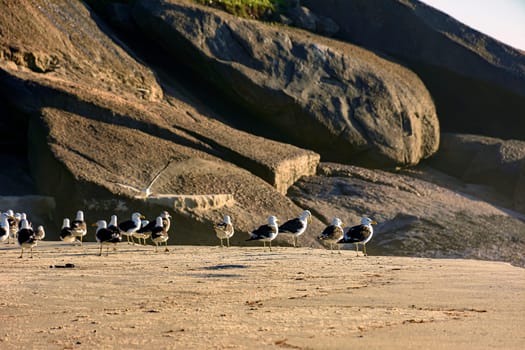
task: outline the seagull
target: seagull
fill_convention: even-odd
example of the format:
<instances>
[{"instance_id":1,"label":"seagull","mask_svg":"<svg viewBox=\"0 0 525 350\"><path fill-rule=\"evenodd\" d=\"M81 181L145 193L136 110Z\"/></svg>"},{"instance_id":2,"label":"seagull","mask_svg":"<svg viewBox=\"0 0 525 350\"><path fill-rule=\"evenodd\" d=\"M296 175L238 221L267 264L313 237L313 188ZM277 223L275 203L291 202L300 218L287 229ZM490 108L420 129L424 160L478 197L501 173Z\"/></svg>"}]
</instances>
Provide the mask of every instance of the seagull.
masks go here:
<instances>
[{"instance_id":1,"label":"seagull","mask_svg":"<svg viewBox=\"0 0 525 350\"><path fill-rule=\"evenodd\" d=\"M279 234L291 234L293 237L293 243L294 247L297 247L297 243L298 237L304 233L307 227L308 222L311 221L312 213L308 210L304 210L300 217L287 221L283 224L279 226Z\"/></svg>"},{"instance_id":2,"label":"seagull","mask_svg":"<svg viewBox=\"0 0 525 350\"><path fill-rule=\"evenodd\" d=\"M162 218L164 230L165 233L167 234L171 226L171 215L166 211L162 211L160 215Z\"/></svg>"},{"instance_id":3,"label":"seagull","mask_svg":"<svg viewBox=\"0 0 525 350\"><path fill-rule=\"evenodd\" d=\"M169 238L167 231L166 229L165 231L164 221L162 216L158 216L156 219L155 223L155 227L152 229L151 236L152 241L154 242L156 246L155 248L155 252L157 252L159 243L165 243L165 252L170 251L167 247L167 242Z\"/></svg>"},{"instance_id":4,"label":"seagull","mask_svg":"<svg viewBox=\"0 0 525 350\"><path fill-rule=\"evenodd\" d=\"M371 239L373 235L373 229L372 225L377 224L377 222L367 217L363 217L360 225L344 228L344 237L337 243L351 243L355 244L356 248L356 253L358 257L358 251L359 244L363 244L363 250L364 256L367 256L366 249L366 245Z\"/></svg>"},{"instance_id":5,"label":"seagull","mask_svg":"<svg viewBox=\"0 0 525 350\"><path fill-rule=\"evenodd\" d=\"M2 241L8 240L8 244L9 242L9 235L10 231L9 218L7 214L8 213L2 213L2 215L0 225L0 241L4 242Z\"/></svg>"},{"instance_id":6,"label":"seagull","mask_svg":"<svg viewBox=\"0 0 525 350\"><path fill-rule=\"evenodd\" d=\"M29 227L32 228L32 223L27 218L27 214L25 213L16 213L15 215L15 219L18 223L18 227L20 230L21 226L21 222L22 220L26 220L28 224Z\"/></svg>"},{"instance_id":7,"label":"seagull","mask_svg":"<svg viewBox=\"0 0 525 350\"><path fill-rule=\"evenodd\" d=\"M117 185L127 189L139 193L134 197L137 198L147 198L152 194L151 189L154 184L162 174L170 165L173 160L174 159L170 159L166 165L160 170L158 172L145 188L142 188L142 189L129 185L116 182L112 182Z\"/></svg>"},{"instance_id":8,"label":"seagull","mask_svg":"<svg viewBox=\"0 0 525 350\"><path fill-rule=\"evenodd\" d=\"M30 257L32 258L32 251L33 247L37 245L37 239L35 233L29 225L28 220L21 220L21 227L17 233L17 239L19 244L21 248L21 254L19 258L22 258L24 250L29 248L31 253Z\"/></svg>"},{"instance_id":9,"label":"seagull","mask_svg":"<svg viewBox=\"0 0 525 350\"><path fill-rule=\"evenodd\" d=\"M75 237L80 238L80 243L82 247L83 245L83 238L87 233L87 226L85 221L84 220L84 214L82 210L78 210L76 214L76 219L71 222L71 226L72 232Z\"/></svg>"},{"instance_id":10,"label":"seagull","mask_svg":"<svg viewBox=\"0 0 525 350\"><path fill-rule=\"evenodd\" d=\"M110 219L110 221L108 225L107 226L108 229L115 230L115 229L120 230L118 226L118 219L117 215L112 215Z\"/></svg>"},{"instance_id":11,"label":"seagull","mask_svg":"<svg viewBox=\"0 0 525 350\"><path fill-rule=\"evenodd\" d=\"M146 241L151 235L152 230L155 226L155 222L151 222L147 220L141 220L141 227L131 235L134 237L138 239L140 245L142 238L143 240L143 245L146 245Z\"/></svg>"},{"instance_id":12,"label":"seagull","mask_svg":"<svg viewBox=\"0 0 525 350\"><path fill-rule=\"evenodd\" d=\"M336 218L333 219L332 224L326 227L318 238L320 240L328 242L330 245L330 249L333 254L332 244L337 243L343 236L344 234L342 227L341 228L342 223L340 219L336 217Z\"/></svg>"},{"instance_id":13,"label":"seagull","mask_svg":"<svg viewBox=\"0 0 525 350\"><path fill-rule=\"evenodd\" d=\"M45 231L43 226L41 225L39 225L35 233L35 238L38 240L43 240L45 237Z\"/></svg>"},{"instance_id":14,"label":"seagull","mask_svg":"<svg viewBox=\"0 0 525 350\"><path fill-rule=\"evenodd\" d=\"M278 224L277 225L278 220L275 215L268 218L268 224L259 227L251 232L250 233L251 237L246 241L257 240L263 241L264 247L266 249L266 242L269 242L270 252L271 250L271 241L277 237L279 231Z\"/></svg>"},{"instance_id":15,"label":"seagull","mask_svg":"<svg viewBox=\"0 0 525 350\"><path fill-rule=\"evenodd\" d=\"M140 238L144 238L144 245L146 245L146 239L151 237L152 232L156 225L156 220L151 222L147 220L141 220L141 228L136 231L133 236L138 238L140 244ZM171 220L170 222L171 215L166 211L162 211L160 214L163 224L163 229L167 236L167 233L171 225ZM169 249L166 250L169 251Z\"/></svg>"},{"instance_id":16,"label":"seagull","mask_svg":"<svg viewBox=\"0 0 525 350\"><path fill-rule=\"evenodd\" d=\"M122 233L123 234L127 236L128 244L130 244L130 237L134 244L133 237L133 233L140 229L141 225L141 219L142 219L146 218L141 214L137 212L136 212L132 214L131 219L118 224L118 226Z\"/></svg>"},{"instance_id":17,"label":"seagull","mask_svg":"<svg viewBox=\"0 0 525 350\"><path fill-rule=\"evenodd\" d=\"M223 239L227 239L227 246L230 247L230 243L229 240L234 234L234 228L229 215L225 215L223 221L218 223L215 223L213 226L214 229L218 238L219 238L221 243L221 247L224 247L223 243Z\"/></svg>"},{"instance_id":18,"label":"seagull","mask_svg":"<svg viewBox=\"0 0 525 350\"><path fill-rule=\"evenodd\" d=\"M95 224L92 225L97 227L95 235L96 240L100 243L100 249L99 256L102 256L103 245L108 245L106 255L107 257L109 254L109 244L116 244L120 242L122 238L120 230L113 225L112 228L108 228L105 220L100 220Z\"/></svg>"},{"instance_id":19,"label":"seagull","mask_svg":"<svg viewBox=\"0 0 525 350\"><path fill-rule=\"evenodd\" d=\"M15 212L14 214L13 210L9 209L4 213L7 214L9 225L9 231L8 244L11 243L11 239L13 239L12 245L16 242L16 234L19 228L19 221L15 216ZM19 216L21 214L18 214L18 218Z\"/></svg>"},{"instance_id":20,"label":"seagull","mask_svg":"<svg viewBox=\"0 0 525 350\"><path fill-rule=\"evenodd\" d=\"M69 218L64 218L60 234L60 238L62 241L70 243L75 242L76 238L74 234L70 225L70 221Z\"/></svg>"}]
</instances>

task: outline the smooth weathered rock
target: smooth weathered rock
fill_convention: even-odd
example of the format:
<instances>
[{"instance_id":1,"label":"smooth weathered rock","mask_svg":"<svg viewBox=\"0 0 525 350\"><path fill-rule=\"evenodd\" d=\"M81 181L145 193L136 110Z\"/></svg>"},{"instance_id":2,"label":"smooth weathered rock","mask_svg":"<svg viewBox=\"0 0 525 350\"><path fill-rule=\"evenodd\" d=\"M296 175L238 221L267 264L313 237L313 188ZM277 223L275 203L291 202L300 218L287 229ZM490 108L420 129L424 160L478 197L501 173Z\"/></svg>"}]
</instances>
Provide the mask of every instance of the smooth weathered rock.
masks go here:
<instances>
[{"instance_id":1,"label":"smooth weathered rock","mask_svg":"<svg viewBox=\"0 0 525 350\"><path fill-rule=\"evenodd\" d=\"M444 172L457 177L466 182L492 186L510 198L514 198L522 165L525 160L525 142L517 140L505 140L475 135L454 134L444 133L441 137L441 146L439 151L435 156L428 160L429 165Z\"/></svg>"},{"instance_id":2,"label":"smooth weathered rock","mask_svg":"<svg viewBox=\"0 0 525 350\"><path fill-rule=\"evenodd\" d=\"M367 250L372 254L385 254L436 257L458 257L492 259L510 261L521 266L525 265L525 216L497 207L474 196L457 190L453 191L441 186L405 175L336 164L320 163L318 176L302 178L289 192L289 196L301 206L312 208L316 216L326 222L330 221L334 216L340 218L346 226L358 225L362 216L368 216L378 221L373 238L367 245Z\"/></svg>"},{"instance_id":3,"label":"smooth weathered rock","mask_svg":"<svg viewBox=\"0 0 525 350\"><path fill-rule=\"evenodd\" d=\"M31 164L39 190L43 193L55 193L57 200L57 208L61 216L71 215L76 208L89 208L85 214L92 220L98 216L107 217L114 212L121 218L127 218L132 211L139 211L151 218L164 209L173 210L174 221L179 223L176 230L184 237L183 242L215 243L210 224L228 213L234 220L239 234L236 239L242 241L243 233L252 229L269 215L277 215L281 217L296 216L302 210L264 181L248 172L202 151L147 134L141 131L106 123L54 109L47 108L43 110L41 123L33 122L31 126ZM224 194L226 201L220 205L213 203L213 194ZM143 198L141 190L149 186L156 177L150 189L151 196ZM309 235L305 235L305 244L317 244ZM75 138L71 138L69 131L74 128L77 132ZM176 199L166 203L165 198Z\"/></svg>"},{"instance_id":4,"label":"smooth weathered rock","mask_svg":"<svg viewBox=\"0 0 525 350\"><path fill-rule=\"evenodd\" d=\"M284 134L286 141L318 152L326 159L380 166L408 165L416 163L436 152L439 141L439 126L432 100L425 87L416 75L405 68L358 47L291 29L273 26L254 21L239 19L223 12L184 1L137 1L134 10L134 18L142 30L168 50L179 60L191 67L227 95L250 109L255 114Z\"/></svg>"},{"instance_id":5,"label":"smooth weathered rock","mask_svg":"<svg viewBox=\"0 0 525 350\"><path fill-rule=\"evenodd\" d=\"M444 131L487 135L507 139L525 139L525 124L522 111L525 110L525 57L524 53L475 30L418 0L302 0L301 3L316 13L332 18L340 27L337 38L392 55L403 61L420 76L434 99L440 120L441 127Z\"/></svg>"}]
</instances>

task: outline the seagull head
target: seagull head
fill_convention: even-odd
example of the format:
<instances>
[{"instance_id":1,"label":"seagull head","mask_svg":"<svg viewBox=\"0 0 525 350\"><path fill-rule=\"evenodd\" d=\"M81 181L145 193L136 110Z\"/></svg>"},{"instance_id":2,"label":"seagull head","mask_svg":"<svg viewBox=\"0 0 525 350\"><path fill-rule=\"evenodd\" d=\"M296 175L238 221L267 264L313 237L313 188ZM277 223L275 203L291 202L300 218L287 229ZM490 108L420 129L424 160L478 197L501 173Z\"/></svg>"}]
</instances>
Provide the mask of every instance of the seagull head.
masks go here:
<instances>
[{"instance_id":1,"label":"seagull head","mask_svg":"<svg viewBox=\"0 0 525 350\"><path fill-rule=\"evenodd\" d=\"M132 219L133 221L141 219L145 219L145 215L144 217L141 213L136 212L132 214Z\"/></svg>"},{"instance_id":2,"label":"seagull head","mask_svg":"<svg viewBox=\"0 0 525 350\"><path fill-rule=\"evenodd\" d=\"M277 225L278 220L277 217L272 215L272 216L269 217L268 220L269 225L273 225L273 226Z\"/></svg>"},{"instance_id":3,"label":"seagull head","mask_svg":"<svg viewBox=\"0 0 525 350\"><path fill-rule=\"evenodd\" d=\"M92 226L97 227L97 229L103 228L107 228L107 224L105 220L98 220L97 222L91 225Z\"/></svg>"},{"instance_id":4,"label":"seagull head","mask_svg":"<svg viewBox=\"0 0 525 350\"><path fill-rule=\"evenodd\" d=\"M308 210L304 210L302 214L301 215L301 219L304 220L308 220L306 221L311 222L311 217L312 215L310 211Z\"/></svg>"},{"instance_id":5,"label":"seagull head","mask_svg":"<svg viewBox=\"0 0 525 350\"><path fill-rule=\"evenodd\" d=\"M232 223L231 224L231 219L229 215L225 215L223 220L224 222L225 223L231 225Z\"/></svg>"},{"instance_id":6,"label":"seagull head","mask_svg":"<svg viewBox=\"0 0 525 350\"><path fill-rule=\"evenodd\" d=\"M377 224L377 222L367 217L363 217L365 218L362 218L361 223L363 225L372 225Z\"/></svg>"},{"instance_id":7,"label":"seagull head","mask_svg":"<svg viewBox=\"0 0 525 350\"><path fill-rule=\"evenodd\" d=\"M332 222L332 225L341 227L342 226L342 222L339 218L335 217Z\"/></svg>"}]
</instances>

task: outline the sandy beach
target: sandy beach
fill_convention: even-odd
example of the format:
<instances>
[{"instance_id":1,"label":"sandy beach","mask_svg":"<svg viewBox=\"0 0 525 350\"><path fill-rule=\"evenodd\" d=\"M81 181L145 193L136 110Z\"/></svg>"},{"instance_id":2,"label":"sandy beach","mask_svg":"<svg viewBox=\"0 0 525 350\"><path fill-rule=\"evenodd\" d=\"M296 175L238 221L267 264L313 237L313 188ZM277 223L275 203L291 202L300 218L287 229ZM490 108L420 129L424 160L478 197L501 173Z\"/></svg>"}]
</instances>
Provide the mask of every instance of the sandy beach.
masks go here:
<instances>
[{"instance_id":1,"label":"sandy beach","mask_svg":"<svg viewBox=\"0 0 525 350\"><path fill-rule=\"evenodd\" d=\"M152 246L134 246L123 243L107 256L98 257L98 245L88 242L83 248L60 242L44 242L35 247L32 260L27 251L21 260L18 246L2 244L0 248L2 298L0 302L0 349L139 349L143 348L164 349L343 349L356 348L379 349L522 349L525 339L525 270L505 263L465 260L444 260L382 256L356 257L355 251L344 251L340 254L321 249L274 247L272 253L260 247L169 246L170 252L155 252Z\"/></svg>"}]
</instances>

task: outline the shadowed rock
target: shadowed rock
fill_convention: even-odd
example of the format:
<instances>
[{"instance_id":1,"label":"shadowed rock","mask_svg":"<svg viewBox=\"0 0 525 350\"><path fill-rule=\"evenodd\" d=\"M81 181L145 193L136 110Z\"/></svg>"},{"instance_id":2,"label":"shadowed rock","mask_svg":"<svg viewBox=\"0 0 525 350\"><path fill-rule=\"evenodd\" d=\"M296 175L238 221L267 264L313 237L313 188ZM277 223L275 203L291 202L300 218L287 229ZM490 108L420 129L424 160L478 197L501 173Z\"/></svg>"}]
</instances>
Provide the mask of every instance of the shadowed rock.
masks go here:
<instances>
[{"instance_id":1,"label":"shadowed rock","mask_svg":"<svg viewBox=\"0 0 525 350\"><path fill-rule=\"evenodd\" d=\"M442 131L480 134L503 138L525 139L525 120L522 112L525 108L525 55L520 51L475 30L447 15L417 0L301 0L302 4L317 13L331 18L341 27L337 35L340 39L395 56L403 61L420 76L429 90L436 104Z\"/></svg>"},{"instance_id":2,"label":"shadowed rock","mask_svg":"<svg viewBox=\"0 0 525 350\"><path fill-rule=\"evenodd\" d=\"M521 174L525 163L525 142L517 140L505 140L475 135L456 134L444 133L441 137L441 145L440 150L435 156L428 160L429 165L443 172L456 177L467 183L480 184L492 187L510 199L510 208L513 204L515 209L524 212L521 203L523 197L523 178Z\"/></svg>"}]
</instances>

